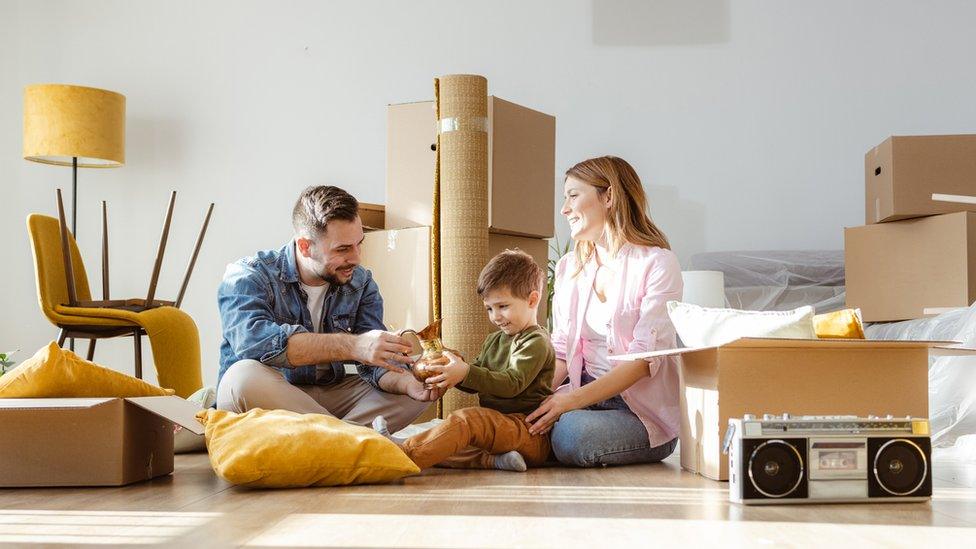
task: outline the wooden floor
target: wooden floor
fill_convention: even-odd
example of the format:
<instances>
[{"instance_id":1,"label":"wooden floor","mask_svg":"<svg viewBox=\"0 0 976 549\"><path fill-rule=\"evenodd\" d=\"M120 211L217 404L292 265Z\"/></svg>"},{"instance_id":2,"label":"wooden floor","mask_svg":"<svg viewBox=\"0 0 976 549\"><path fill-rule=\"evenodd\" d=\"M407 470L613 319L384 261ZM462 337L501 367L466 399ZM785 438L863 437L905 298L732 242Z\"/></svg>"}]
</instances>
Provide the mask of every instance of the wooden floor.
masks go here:
<instances>
[{"instance_id":1,"label":"wooden floor","mask_svg":"<svg viewBox=\"0 0 976 549\"><path fill-rule=\"evenodd\" d=\"M663 464L586 470L561 468L538 469L523 474L486 471L460 471L436 469L394 485L264 491L233 488L215 477L204 454L178 456L175 475L130 487L93 489L0 489L0 543L20 546L61 545L128 545L163 544L179 547L392 547L443 547L586 546L695 547L718 544L749 546L787 545L850 546L976 546L976 467L936 463L936 488L932 503L747 507L727 503L726 485L682 472L674 456Z\"/></svg>"}]
</instances>

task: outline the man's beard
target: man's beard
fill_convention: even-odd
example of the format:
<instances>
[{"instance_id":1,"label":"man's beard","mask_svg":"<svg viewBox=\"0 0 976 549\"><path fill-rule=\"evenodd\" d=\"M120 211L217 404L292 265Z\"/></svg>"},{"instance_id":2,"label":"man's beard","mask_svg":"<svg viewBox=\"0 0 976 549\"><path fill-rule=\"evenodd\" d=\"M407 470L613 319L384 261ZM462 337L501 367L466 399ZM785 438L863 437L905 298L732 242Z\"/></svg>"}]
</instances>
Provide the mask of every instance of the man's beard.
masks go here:
<instances>
[{"instance_id":1,"label":"man's beard","mask_svg":"<svg viewBox=\"0 0 976 549\"><path fill-rule=\"evenodd\" d=\"M349 281L348 279L344 281L339 279L337 272L329 272L326 266L322 265L319 269L315 271L315 274L321 279L332 286L339 286ZM350 278L351 280L351 273Z\"/></svg>"}]
</instances>

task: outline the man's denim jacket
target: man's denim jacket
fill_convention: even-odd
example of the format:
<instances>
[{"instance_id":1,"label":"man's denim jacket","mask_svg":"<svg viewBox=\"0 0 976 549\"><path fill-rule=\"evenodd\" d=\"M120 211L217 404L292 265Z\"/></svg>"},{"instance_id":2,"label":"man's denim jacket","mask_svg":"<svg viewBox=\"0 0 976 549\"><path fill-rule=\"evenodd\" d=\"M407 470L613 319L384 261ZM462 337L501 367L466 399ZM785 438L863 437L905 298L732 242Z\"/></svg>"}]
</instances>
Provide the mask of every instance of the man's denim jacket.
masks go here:
<instances>
[{"instance_id":1,"label":"man's denim jacket","mask_svg":"<svg viewBox=\"0 0 976 549\"><path fill-rule=\"evenodd\" d=\"M307 296L300 286L296 263L294 242L290 242L278 250L266 250L228 265L218 292L218 305L221 317L223 340L221 345L218 383L228 368L239 360L254 359L280 370L291 384L330 384L341 380L344 374L344 362L331 362L331 373L327 371L317 380L317 369L315 365L291 367L285 352L288 338L295 333L313 332L313 325L307 305ZM383 321L383 302L376 283L367 269L357 265L350 281L343 285L329 287L323 307L322 332L359 334L375 329L386 330ZM378 389L378 381L386 369L359 364L359 376Z\"/></svg>"}]
</instances>

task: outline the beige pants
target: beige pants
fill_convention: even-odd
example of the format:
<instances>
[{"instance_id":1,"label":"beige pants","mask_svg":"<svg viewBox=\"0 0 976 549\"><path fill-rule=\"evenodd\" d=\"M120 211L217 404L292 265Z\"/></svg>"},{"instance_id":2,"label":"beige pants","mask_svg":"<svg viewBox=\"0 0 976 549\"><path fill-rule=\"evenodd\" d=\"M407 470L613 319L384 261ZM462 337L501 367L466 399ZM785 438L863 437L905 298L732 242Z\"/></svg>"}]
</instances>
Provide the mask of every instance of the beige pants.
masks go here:
<instances>
[{"instance_id":1,"label":"beige pants","mask_svg":"<svg viewBox=\"0 0 976 549\"><path fill-rule=\"evenodd\" d=\"M346 375L342 381L329 385L294 385L286 381L282 373L256 360L243 360L233 364L225 373L220 382L216 400L218 409L241 413L254 408L287 410L299 413L317 413L333 416L358 425L370 425L376 416L382 415L387 419L390 431L395 432L408 425L430 406L430 402L416 401L408 396L388 393L375 389L357 375Z\"/></svg>"}]
</instances>

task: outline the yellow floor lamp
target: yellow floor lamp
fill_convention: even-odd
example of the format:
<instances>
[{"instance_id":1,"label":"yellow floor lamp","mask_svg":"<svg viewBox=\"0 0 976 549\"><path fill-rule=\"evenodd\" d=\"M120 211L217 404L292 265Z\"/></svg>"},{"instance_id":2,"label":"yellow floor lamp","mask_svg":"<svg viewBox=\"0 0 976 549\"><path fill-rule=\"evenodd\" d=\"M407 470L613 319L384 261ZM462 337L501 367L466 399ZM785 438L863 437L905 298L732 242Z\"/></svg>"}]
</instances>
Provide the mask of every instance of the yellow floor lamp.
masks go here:
<instances>
[{"instance_id":1,"label":"yellow floor lamp","mask_svg":"<svg viewBox=\"0 0 976 549\"><path fill-rule=\"evenodd\" d=\"M71 233L77 241L77 168L116 168L125 164L125 95L97 88L59 84L37 84L24 87L23 157L27 160L51 165L72 166ZM69 346L74 350L74 337Z\"/></svg>"}]
</instances>

